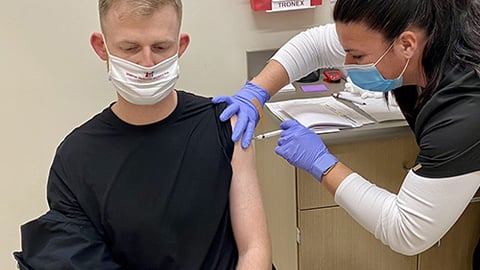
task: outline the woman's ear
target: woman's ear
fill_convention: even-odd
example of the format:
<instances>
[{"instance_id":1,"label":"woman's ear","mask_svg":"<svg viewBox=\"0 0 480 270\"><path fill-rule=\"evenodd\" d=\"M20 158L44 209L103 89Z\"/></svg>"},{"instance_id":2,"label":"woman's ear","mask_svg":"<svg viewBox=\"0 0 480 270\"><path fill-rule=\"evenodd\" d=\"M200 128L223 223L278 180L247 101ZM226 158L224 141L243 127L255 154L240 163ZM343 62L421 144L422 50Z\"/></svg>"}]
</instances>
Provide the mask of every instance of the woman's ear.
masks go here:
<instances>
[{"instance_id":1,"label":"woman's ear","mask_svg":"<svg viewBox=\"0 0 480 270\"><path fill-rule=\"evenodd\" d=\"M190 42L190 38L188 34L184 33L183 33L181 34L180 35L179 46L178 53L178 57L181 57L186 50Z\"/></svg>"},{"instance_id":2,"label":"woman's ear","mask_svg":"<svg viewBox=\"0 0 480 270\"><path fill-rule=\"evenodd\" d=\"M90 38L90 43L95 52L99 57L101 59L105 61L108 59L108 58L105 46L104 39L102 34L97 32L93 32Z\"/></svg>"},{"instance_id":3,"label":"woman's ear","mask_svg":"<svg viewBox=\"0 0 480 270\"><path fill-rule=\"evenodd\" d=\"M418 47L418 40L417 33L413 31L407 30L401 34L397 40L401 47L401 52L407 59L411 59L413 56Z\"/></svg>"}]
</instances>

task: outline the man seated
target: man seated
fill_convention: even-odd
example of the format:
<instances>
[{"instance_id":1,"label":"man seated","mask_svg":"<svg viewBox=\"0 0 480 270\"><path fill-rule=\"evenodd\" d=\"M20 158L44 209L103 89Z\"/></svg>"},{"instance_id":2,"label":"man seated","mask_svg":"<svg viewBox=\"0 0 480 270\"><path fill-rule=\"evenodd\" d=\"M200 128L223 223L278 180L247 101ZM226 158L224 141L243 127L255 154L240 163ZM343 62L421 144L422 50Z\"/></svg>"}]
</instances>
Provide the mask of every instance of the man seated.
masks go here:
<instances>
[{"instance_id":1,"label":"man seated","mask_svg":"<svg viewBox=\"0 0 480 270\"><path fill-rule=\"evenodd\" d=\"M185 51L190 41L188 34L180 34L182 7L181 0L99 0L99 11L102 33L93 33L90 40L94 50L101 59L107 61L109 77L117 92L117 101L69 134L58 147L49 175L47 193L50 210L44 215L22 226L22 252L15 253L20 269L100 269L104 270L113 269L272 269L271 247L255 169L253 149L244 149L231 141L232 123L222 123L218 119L223 107L215 105L207 98L174 89L179 74L178 59Z\"/></svg>"}]
</instances>

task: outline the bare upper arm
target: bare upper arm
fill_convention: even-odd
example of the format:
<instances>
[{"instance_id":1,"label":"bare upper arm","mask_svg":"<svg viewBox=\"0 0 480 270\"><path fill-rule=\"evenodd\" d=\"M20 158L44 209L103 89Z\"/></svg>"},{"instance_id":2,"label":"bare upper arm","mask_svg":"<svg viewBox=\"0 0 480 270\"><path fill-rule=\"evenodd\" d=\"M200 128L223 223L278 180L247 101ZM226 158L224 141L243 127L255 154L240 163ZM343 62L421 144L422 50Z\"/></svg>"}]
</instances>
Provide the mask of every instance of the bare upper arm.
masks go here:
<instances>
[{"instance_id":1,"label":"bare upper arm","mask_svg":"<svg viewBox=\"0 0 480 270\"><path fill-rule=\"evenodd\" d=\"M241 147L240 142L236 142L234 147L234 151L231 163L233 171L230 193L230 203L232 224L237 245L240 253L253 245L251 244L262 246L270 252L270 246L266 219L262 201L262 198L257 178L253 146L251 144L246 150ZM236 117L232 117L231 122L233 127L235 123Z\"/></svg>"}]
</instances>

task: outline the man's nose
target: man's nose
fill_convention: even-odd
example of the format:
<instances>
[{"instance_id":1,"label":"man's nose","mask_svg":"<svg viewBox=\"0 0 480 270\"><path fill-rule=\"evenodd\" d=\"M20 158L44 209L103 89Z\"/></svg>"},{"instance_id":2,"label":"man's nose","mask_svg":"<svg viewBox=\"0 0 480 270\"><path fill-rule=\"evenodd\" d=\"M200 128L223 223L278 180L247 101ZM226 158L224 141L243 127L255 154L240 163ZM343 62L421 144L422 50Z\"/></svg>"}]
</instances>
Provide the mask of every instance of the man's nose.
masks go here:
<instances>
[{"instance_id":1,"label":"man's nose","mask_svg":"<svg viewBox=\"0 0 480 270\"><path fill-rule=\"evenodd\" d=\"M151 67L155 65L155 62L153 58L153 54L150 48L146 49L148 48L142 50L141 57L139 65L146 67Z\"/></svg>"}]
</instances>

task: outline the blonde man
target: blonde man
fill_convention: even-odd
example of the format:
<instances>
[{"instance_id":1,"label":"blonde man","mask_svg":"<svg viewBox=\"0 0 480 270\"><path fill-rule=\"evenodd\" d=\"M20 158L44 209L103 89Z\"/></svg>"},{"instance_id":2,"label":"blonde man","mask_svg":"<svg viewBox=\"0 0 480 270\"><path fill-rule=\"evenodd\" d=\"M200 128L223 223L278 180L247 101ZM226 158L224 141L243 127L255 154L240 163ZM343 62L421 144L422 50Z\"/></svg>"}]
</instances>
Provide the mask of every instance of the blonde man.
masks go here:
<instances>
[{"instance_id":1,"label":"blonde man","mask_svg":"<svg viewBox=\"0 0 480 270\"><path fill-rule=\"evenodd\" d=\"M182 6L180 0L100 0L99 5L100 20L103 33L92 33L91 44L98 57L107 62L109 78L117 93L117 101L69 134L58 148L49 175L47 193L50 210L45 215L22 226L22 252L15 253L21 269L229 269L272 269L271 251L265 216L257 181L252 148L244 149L230 141L233 123L223 123L216 119L224 107L213 105L209 99L173 89L179 73L178 58L185 52L190 40L188 35L180 33Z\"/></svg>"}]
</instances>

